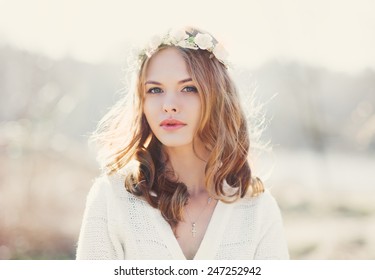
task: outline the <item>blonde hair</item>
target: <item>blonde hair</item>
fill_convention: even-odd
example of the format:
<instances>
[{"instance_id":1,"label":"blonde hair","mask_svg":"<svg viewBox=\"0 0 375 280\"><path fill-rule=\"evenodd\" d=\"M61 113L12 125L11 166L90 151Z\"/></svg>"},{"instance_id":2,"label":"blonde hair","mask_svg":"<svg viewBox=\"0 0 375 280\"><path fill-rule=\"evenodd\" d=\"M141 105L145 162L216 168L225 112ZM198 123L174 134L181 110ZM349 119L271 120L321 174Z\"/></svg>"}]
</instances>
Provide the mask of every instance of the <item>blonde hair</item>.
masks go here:
<instances>
[{"instance_id":1,"label":"blonde hair","mask_svg":"<svg viewBox=\"0 0 375 280\"><path fill-rule=\"evenodd\" d=\"M207 51L199 49L195 50L180 47L162 45L149 57L144 57L141 62L140 68L126 96L115 105L100 122L93 136L93 140L98 144L98 158L109 175L125 167L126 171L125 182L125 187L129 192L142 197L153 207L160 209L163 216L174 229L183 218L183 207L187 204L189 197L186 185L175 178L173 171L165 168L169 156L163 153L162 145L152 132L143 113L143 96L145 91L144 86L146 71L151 58L165 48L176 48L186 62L188 71L198 90L202 106L200 125L195 136L201 140L210 154L205 170L205 186L210 195L227 203L233 202L242 197L251 189L251 195L255 196L264 191L263 185L258 178L252 178L248 159L250 144L249 135L246 118L241 106L237 90L225 66ZM229 185L231 189L224 188L225 182ZM131 162L137 163L132 166Z\"/></svg>"}]
</instances>

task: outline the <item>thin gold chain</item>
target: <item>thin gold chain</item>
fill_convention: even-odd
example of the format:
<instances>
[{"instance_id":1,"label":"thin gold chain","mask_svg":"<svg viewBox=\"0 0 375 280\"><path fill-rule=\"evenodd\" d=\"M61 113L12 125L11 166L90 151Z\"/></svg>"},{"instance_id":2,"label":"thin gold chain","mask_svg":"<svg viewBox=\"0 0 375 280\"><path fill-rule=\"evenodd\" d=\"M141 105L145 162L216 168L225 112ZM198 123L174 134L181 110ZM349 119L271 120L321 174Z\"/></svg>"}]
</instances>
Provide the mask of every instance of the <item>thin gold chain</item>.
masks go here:
<instances>
[{"instance_id":1,"label":"thin gold chain","mask_svg":"<svg viewBox=\"0 0 375 280\"><path fill-rule=\"evenodd\" d=\"M187 216L189 219L190 224L191 222L191 229L192 237L196 237L197 230L196 229L196 224L199 220L201 216L204 212L210 203L211 203L212 199L213 198L209 197L207 203L202 210L198 216L195 220L196 221L192 221L192 220L188 212L187 208L185 209L186 211Z\"/></svg>"}]
</instances>

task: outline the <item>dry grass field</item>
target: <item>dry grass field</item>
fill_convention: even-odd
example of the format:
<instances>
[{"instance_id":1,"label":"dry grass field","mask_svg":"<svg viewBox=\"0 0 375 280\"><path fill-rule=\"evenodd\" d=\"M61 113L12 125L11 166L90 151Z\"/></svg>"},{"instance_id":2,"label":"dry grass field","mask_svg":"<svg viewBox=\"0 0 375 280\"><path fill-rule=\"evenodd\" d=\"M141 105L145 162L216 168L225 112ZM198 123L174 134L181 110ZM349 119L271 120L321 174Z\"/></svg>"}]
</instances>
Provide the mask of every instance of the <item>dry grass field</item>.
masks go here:
<instances>
[{"instance_id":1,"label":"dry grass field","mask_svg":"<svg viewBox=\"0 0 375 280\"><path fill-rule=\"evenodd\" d=\"M0 259L71 259L75 257L75 246L84 208L85 198L92 181L96 174L95 167L83 163L78 155L71 157L56 153L34 153L17 158L0 157L0 209Z\"/></svg>"}]
</instances>

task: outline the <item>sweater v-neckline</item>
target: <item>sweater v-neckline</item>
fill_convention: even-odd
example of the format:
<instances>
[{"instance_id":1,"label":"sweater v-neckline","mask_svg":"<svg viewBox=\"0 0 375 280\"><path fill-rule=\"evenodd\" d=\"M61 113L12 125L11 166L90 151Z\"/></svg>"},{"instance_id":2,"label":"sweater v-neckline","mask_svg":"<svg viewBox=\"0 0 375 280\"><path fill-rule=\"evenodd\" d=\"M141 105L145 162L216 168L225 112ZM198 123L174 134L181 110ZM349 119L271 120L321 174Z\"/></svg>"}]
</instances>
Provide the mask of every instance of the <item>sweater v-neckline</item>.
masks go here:
<instances>
[{"instance_id":1,"label":"sweater v-neckline","mask_svg":"<svg viewBox=\"0 0 375 280\"><path fill-rule=\"evenodd\" d=\"M233 204L225 204L219 200L216 205L209 222L206 231L197 251L196 252L192 260L205 259L214 259L222 236L224 234L225 226L226 225L233 207ZM160 213L160 211L157 211L158 217L154 221L162 220L161 225L161 235L168 247L174 259L181 260L187 260L179 243L173 232L173 231L169 224L164 219Z\"/></svg>"}]
</instances>

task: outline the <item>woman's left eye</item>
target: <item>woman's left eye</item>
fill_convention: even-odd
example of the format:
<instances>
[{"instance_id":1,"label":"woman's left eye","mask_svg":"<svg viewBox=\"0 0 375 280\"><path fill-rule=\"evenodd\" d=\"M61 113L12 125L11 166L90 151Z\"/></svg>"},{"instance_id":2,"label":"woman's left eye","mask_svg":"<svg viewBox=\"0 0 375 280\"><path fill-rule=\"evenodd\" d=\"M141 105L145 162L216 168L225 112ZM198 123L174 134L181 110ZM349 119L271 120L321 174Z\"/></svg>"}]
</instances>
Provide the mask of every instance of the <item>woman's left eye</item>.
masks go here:
<instances>
[{"instance_id":1,"label":"woman's left eye","mask_svg":"<svg viewBox=\"0 0 375 280\"><path fill-rule=\"evenodd\" d=\"M188 86L182 89L183 92L196 92L194 93L198 92L197 88L193 86Z\"/></svg>"}]
</instances>

